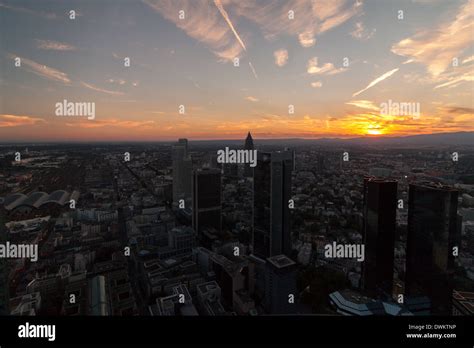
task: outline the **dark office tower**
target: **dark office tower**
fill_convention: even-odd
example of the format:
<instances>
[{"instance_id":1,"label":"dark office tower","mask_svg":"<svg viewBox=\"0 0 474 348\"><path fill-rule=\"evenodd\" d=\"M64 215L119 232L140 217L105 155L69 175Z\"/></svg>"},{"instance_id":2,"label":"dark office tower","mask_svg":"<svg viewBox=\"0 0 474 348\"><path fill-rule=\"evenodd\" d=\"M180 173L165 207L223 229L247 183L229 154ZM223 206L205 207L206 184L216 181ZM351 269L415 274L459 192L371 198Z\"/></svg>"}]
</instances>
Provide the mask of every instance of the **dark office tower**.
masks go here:
<instances>
[{"instance_id":1,"label":"dark office tower","mask_svg":"<svg viewBox=\"0 0 474 348\"><path fill-rule=\"evenodd\" d=\"M247 150L254 150L253 138L252 137L249 131L248 134L245 140L244 149ZM253 168L248 164L244 164L244 176L247 177L252 177L253 175Z\"/></svg>"},{"instance_id":2,"label":"dark office tower","mask_svg":"<svg viewBox=\"0 0 474 348\"><path fill-rule=\"evenodd\" d=\"M408 223L407 244L405 292L408 297L418 297L425 296L429 298L431 303L431 313L437 315L452 315L452 309L454 258L452 249L457 238L458 225L457 208L458 192L450 187L431 184L410 184L409 189Z\"/></svg>"},{"instance_id":3,"label":"dark office tower","mask_svg":"<svg viewBox=\"0 0 474 348\"><path fill-rule=\"evenodd\" d=\"M362 288L370 297L385 298L391 298L393 285L394 249L394 244L396 225L397 193L397 181L379 179L368 177L364 179L364 194L363 216L364 214L363 234L365 249L365 261L362 267Z\"/></svg>"},{"instance_id":4,"label":"dark office tower","mask_svg":"<svg viewBox=\"0 0 474 348\"><path fill-rule=\"evenodd\" d=\"M297 267L296 263L285 255L277 255L266 259L265 289L264 302L265 310L270 314L295 314L296 310L294 301L290 301L290 295L292 295L295 302L297 297L296 276Z\"/></svg>"},{"instance_id":5,"label":"dark office tower","mask_svg":"<svg viewBox=\"0 0 474 348\"><path fill-rule=\"evenodd\" d=\"M192 176L192 161L188 153L188 144L187 139L179 139L177 143L172 148L172 157L173 179L173 203L178 204L179 200L183 199L188 202L189 202L191 198Z\"/></svg>"},{"instance_id":6,"label":"dark office tower","mask_svg":"<svg viewBox=\"0 0 474 348\"><path fill-rule=\"evenodd\" d=\"M0 315L9 315L9 298L8 293L9 295L8 272L8 264L6 258L0 258ZM6 222L4 210L2 206L0 206L0 244L5 244L6 240L6 229L5 224Z\"/></svg>"},{"instance_id":7,"label":"dark office tower","mask_svg":"<svg viewBox=\"0 0 474 348\"><path fill-rule=\"evenodd\" d=\"M317 170L319 174L324 172L325 170L325 159L324 155L320 154L318 154L317 159Z\"/></svg>"},{"instance_id":8,"label":"dark office tower","mask_svg":"<svg viewBox=\"0 0 474 348\"><path fill-rule=\"evenodd\" d=\"M217 169L204 168L194 172L193 181L193 217L192 219L193 227L201 240L206 229L212 229L218 232L221 232L221 211L222 207L221 200L221 172Z\"/></svg>"},{"instance_id":9,"label":"dark office tower","mask_svg":"<svg viewBox=\"0 0 474 348\"><path fill-rule=\"evenodd\" d=\"M293 166L293 155L291 151L283 151L281 152L263 153L259 152L257 156L257 164L254 171L253 192L253 234L252 239L253 249L253 253L260 258L265 258L281 254L290 255L291 251L290 220L289 201L291 198L291 174Z\"/></svg>"}]
</instances>

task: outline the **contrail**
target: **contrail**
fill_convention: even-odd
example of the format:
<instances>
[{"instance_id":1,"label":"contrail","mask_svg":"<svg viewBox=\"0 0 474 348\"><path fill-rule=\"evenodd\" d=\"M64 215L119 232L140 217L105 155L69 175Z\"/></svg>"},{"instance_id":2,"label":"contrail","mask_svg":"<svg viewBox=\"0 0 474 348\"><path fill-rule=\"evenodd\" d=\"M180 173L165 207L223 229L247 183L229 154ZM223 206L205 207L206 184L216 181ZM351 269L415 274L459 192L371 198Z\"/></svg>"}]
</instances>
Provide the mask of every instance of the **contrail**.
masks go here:
<instances>
[{"instance_id":1,"label":"contrail","mask_svg":"<svg viewBox=\"0 0 474 348\"><path fill-rule=\"evenodd\" d=\"M256 79L258 80L258 76L251 62L249 60L249 65Z\"/></svg>"},{"instance_id":2,"label":"contrail","mask_svg":"<svg viewBox=\"0 0 474 348\"><path fill-rule=\"evenodd\" d=\"M217 8L229 26L235 37L242 47L244 51L247 51L246 47L244 43L235 29L228 15L221 2L221 0L214 0L214 3ZM254 68L250 61L249 60L249 65L255 78L258 79L258 77Z\"/></svg>"},{"instance_id":3,"label":"contrail","mask_svg":"<svg viewBox=\"0 0 474 348\"><path fill-rule=\"evenodd\" d=\"M214 2L219 11L228 24L234 35L245 51L246 51L246 47L234 27L227 13L223 7L221 1L219 0L214 0Z\"/></svg>"},{"instance_id":4,"label":"contrail","mask_svg":"<svg viewBox=\"0 0 474 348\"><path fill-rule=\"evenodd\" d=\"M365 91L374 86L380 82L391 76L396 72L399 70L399 67L388 72L377 78L371 82L370 82L368 86L361 90L353 94L353 98L354 97L360 94Z\"/></svg>"}]
</instances>

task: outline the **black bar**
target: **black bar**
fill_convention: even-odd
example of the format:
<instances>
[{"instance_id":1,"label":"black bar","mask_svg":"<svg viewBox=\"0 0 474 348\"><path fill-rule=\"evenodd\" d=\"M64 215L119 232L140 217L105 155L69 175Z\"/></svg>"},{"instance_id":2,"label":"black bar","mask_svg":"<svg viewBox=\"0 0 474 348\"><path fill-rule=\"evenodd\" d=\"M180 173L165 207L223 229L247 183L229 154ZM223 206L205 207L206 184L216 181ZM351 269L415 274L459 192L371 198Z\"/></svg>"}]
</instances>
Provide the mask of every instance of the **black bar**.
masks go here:
<instances>
[{"instance_id":1,"label":"black bar","mask_svg":"<svg viewBox=\"0 0 474 348\"><path fill-rule=\"evenodd\" d=\"M148 343L155 344L234 344L283 344L287 345L308 344L312 345L323 344L391 344L434 345L439 344L450 345L471 345L474 341L474 317L353 317L331 316L282 316L242 317L227 317L12 317L0 317L0 344L2 348L12 344L74 344L78 345L89 344L112 345L123 344L135 346ZM56 325L54 342L49 342L47 338L18 338L19 325L27 323L38 325ZM456 338L407 338L407 334L455 334ZM420 330L413 328L409 329L409 325L425 326ZM431 330L426 329L426 325L431 325Z\"/></svg>"}]
</instances>

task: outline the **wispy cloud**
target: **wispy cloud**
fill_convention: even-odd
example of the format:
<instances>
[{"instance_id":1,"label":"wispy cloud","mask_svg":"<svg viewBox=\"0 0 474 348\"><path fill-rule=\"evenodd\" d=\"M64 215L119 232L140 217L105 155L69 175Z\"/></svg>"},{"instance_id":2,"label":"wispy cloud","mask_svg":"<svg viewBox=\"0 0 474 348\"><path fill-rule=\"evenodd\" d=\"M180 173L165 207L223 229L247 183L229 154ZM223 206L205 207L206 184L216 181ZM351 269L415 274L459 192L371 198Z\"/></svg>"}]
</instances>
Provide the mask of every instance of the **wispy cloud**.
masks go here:
<instances>
[{"instance_id":1,"label":"wispy cloud","mask_svg":"<svg viewBox=\"0 0 474 348\"><path fill-rule=\"evenodd\" d=\"M425 64L428 70L433 76L437 76L443 73L451 65L453 57L459 57L464 50L472 44L474 28L474 0L470 0L463 4L459 9L454 19L441 25L434 29L420 31L413 36L402 40L396 44L392 46L392 52L399 55L411 58L418 62Z\"/></svg>"},{"instance_id":2,"label":"wispy cloud","mask_svg":"<svg viewBox=\"0 0 474 348\"><path fill-rule=\"evenodd\" d=\"M66 126L70 127L87 128L94 128L111 127L126 128L153 127L155 123L154 121L135 121L131 120L109 119L104 120L84 121L83 120L76 122L66 123Z\"/></svg>"},{"instance_id":3,"label":"wispy cloud","mask_svg":"<svg viewBox=\"0 0 474 348\"><path fill-rule=\"evenodd\" d=\"M81 81L81 85L89 89L100 92L112 95L121 95L125 94L123 92L115 91L104 89L100 87L94 85Z\"/></svg>"},{"instance_id":4,"label":"wispy cloud","mask_svg":"<svg viewBox=\"0 0 474 348\"><path fill-rule=\"evenodd\" d=\"M474 61L474 55L468 57L464 59L463 58L462 64L466 64Z\"/></svg>"},{"instance_id":5,"label":"wispy cloud","mask_svg":"<svg viewBox=\"0 0 474 348\"><path fill-rule=\"evenodd\" d=\"M359 40L364 41L369 39L373 37L377 29L367 30L362 22L358 22L356 23L355 24L355 29L350 33L352 37L353 37Z\"/></svg>"},{"instance_id":6,"label":"wispy cloud","mask_svg":"<svg viewBox=\"0 0 474 348\"><path fill-rule=\"evenodd\" d=\"M40 123L44 123L45 121L44 119L30 116L21 116L15 115L1 114L0 117L0 128L6 127L29 126L34 125Z\"/></svg>"},{"instance_id":7,"label":"wispy cloud","mask_svg":"<svg viewBox=\"0 0 474 348\"><path fill-rule=\"evenodd\" d=\"M321 88L322 86L322 82L320 81L314 81L316 82L311 82L311 86L314 88Z\"/></svg>"},{"instance_id":8,"label":"wispy cloud","mask_svg":"<svg viewBox=\"0 0 474 348\"><path fill-rule=\"evenodd\" d=\"M346 103L348 105L356 106L356 107L374 111L378 112L380 110L379 106L375 105L372 101L364 100L354 100Z\"/></svg>"},{"instance_id":9,"label":"wispy cloud","mask_svg":"<svg viewBox=\"0 0 474 348\"><path fill-rule=\"evenodd\" d=\"M391 76L399 70L399 68L395 68L395 69L389 71L380 76L369 83L366 87L359 91L353 94L353 98L354 97L360 94L374 86L379 83L383 81Z\"/></svg>"},{"instance_id":10,"label":"wispy cloud","mask_svg":"<svg viewBox=\"0 0 474 348\"><path fill-rule=\"evenodd\" d=\"M59 42L50 40L36 40L37 44L37 48L45 50L66 51L72 51L77 49L77 48L73 46L66 43Z\"/></svg>"},{"instance_id":11,"label":"wispy cloud","mask_svg":"<svg viewBox=\"0 0 474 348\"><path fill-rule=\"evenodd\" d=\"M257 102L260 100L252 96L248 96L244 98L246 99L245 100L253 102Z\"/></svg>"},{"instance_id":12,"label":"wispy cloud","mask_svg":"<svg viewBox=\"0 0 474 348\"><path fill-rule=\"evenodd\" d=\"M465 74L463 74L455 77L449 78L447 82L444 82L435 86L434 89L437 89L447 87L451 87L449 88L455 87L461 83L467 81L474 81L474 76L469 73Z\"/></svg>"},{"instance_id":13,"label":"wispy cloud","mask_svg":"<svg viewBox=\"0 0 474 348\"><path fill-rule=\"evenodd\" d=\"M332 75L336 74L341 73L347 70L346 68L335 68L333 64L331 63L326 63L322 66L318 66L318 59L319 58L315 57L309 60L307 66L307 71L309 74L326 75Z\"/></svg>"},{"instance_id":14,"label":"wispy cloud","mask_svg":"<svg viewBox=\"0 0 474 348\"><path fill-rule=\"evenodd\" d=\"M267 39L274 39L282 35L288 35L295 36L303 47L309 47L314 45L316 41L316 36L340 25L361 12L361 2L356 2L348 0L320 1L294 0L285 1L263 0L253 2L247 1L228 1L231 8L239 15L245 17L258 25ZM293 11L294 15L294 19L287 18L289 11Z\"/></svg>"},{"instance_id":15,"label":"wispy cloud","mask_svg":"<svg viewBox=\"0 0 474 348\"><path fill-rule=\"evenodd\" d=\"M26 8L17 6L7 5L9 4L0 3L0 8L2 8L22 13L41 17L47 19L57 19L58 17L55 13L49 12L40 11L36 11Z\"/></svg>"},{"instance_id":16,"label":"wispy cloud","mask_svg":"<svg viewBox=\"0 0 474 348\"><path fill-rule=\"evenodd\" d=\"M225 15L220 11L218 5L213 6L207 1L198 0L194 1L184 0L143 0L146 4L159 13L166 19L170 21L192 38L208 46L213 53L223 61L231 61L236 57L240 57L245 48L243 41L226 19ZM185 19L180 19L178 15L180 10L184 11Z\"/></svg>"},{"instance_id":17,"label":"wispy cloud","mask_svg":"<svg viewBox=\"0 0 474 348\"><path fill-rule=\"evenodd\" d=\"M67 74L58 70L36 62L32 60L23 57L19 57L21 60L22 66L26 70L39 76L44 78L58 82L61 82L65 84L70 84L71 82ZM17 57L13 54L9 54L10 59L14 59Z\"/></svg>"},{"instance_id":18,"label":"wispy cloud","mask_svg":"<svg viewBox=\"0 0 474 348\"><path fill-rule=\"evenodd\" d=\"M124 85L128 82L126 80L120 79L108 79L107 81L112 84Z\"/></svg>"},{"instance_id":19,"label":"wispy cloud","mask_svg":"<svg viewBox=\"0 0 474 348\"><path fill-rule=\"evenodd\" d=\"M280 67L285 66L288 60L288 51L285 49L280 49L274 52L275 64Z\"/></svg>"}]
</instances>

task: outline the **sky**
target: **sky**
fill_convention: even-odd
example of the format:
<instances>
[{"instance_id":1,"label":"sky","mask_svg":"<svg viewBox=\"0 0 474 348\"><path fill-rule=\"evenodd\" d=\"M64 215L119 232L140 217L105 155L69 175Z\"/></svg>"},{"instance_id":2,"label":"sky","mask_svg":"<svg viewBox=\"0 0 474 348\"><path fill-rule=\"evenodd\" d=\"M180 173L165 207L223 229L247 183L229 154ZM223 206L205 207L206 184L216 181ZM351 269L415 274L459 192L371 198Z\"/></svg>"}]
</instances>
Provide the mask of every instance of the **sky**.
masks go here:
<instances>
[{"instance_id":1,"label":"sky","mask_svg":"<svg viewBox=\"0 0 474 348\"><path fill-rule=\"evenodd\" d=\"M190 139L244 139L249 130L255 138L306 138L376 136L398 136L474 130L474 0L333 0L329 1L307 0L102 0L98 1L0 0L0 142L23 141L160 141L186 137ZM56 104L65 101L75 103L94 103L96 117L57 116ZM399 106L403 103L414 108L400 111L386 105ZM125 66L126 57L130 59L130 66Z\"/></svg>"}]
</instances>

